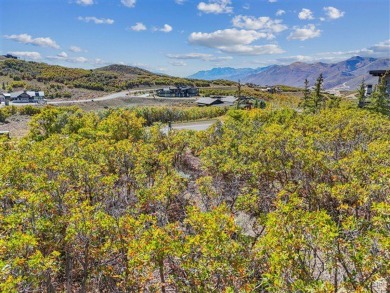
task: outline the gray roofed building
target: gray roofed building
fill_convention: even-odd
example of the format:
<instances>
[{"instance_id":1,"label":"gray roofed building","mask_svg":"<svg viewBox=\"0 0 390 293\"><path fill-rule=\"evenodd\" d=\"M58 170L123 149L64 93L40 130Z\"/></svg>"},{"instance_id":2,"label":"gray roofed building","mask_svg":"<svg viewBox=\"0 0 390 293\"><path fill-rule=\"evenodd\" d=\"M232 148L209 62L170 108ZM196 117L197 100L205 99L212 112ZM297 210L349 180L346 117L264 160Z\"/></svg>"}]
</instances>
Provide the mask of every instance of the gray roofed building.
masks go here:
<instances>
[{"instance_id":1,"label":"gray roofed building","mask_svg":"<svg viewBox=\"0 0 390 293\"><path fill-rule=\"evenodd\" d=\"M44 96L45 96L43 91L16 91L18 92L14 92L10 93L10 97L13 102L18 103L40 103L46 101L44 100Z\"/></svg>"},{"instance_id":2,"label":"gray roofed building","mask_svg":"<svg viewBox=\"0 0 390 293\"><path fill-rule=\"evenodd\" d=\"M232 103L232 104L236 102L237 100L238 99L234 96L224 96L226 97L222 97L221 100L222 102L227 103Z\"/></svg>"},{"instance_id":3,"label":"gray roofed building","mask_svg":"<svg viewBox=\"0 0 390 293\"><path fill-rule=\"evenodd\" d=\"M203 98L199 98L196 102L198 106L208 106L220 104L224 103L219 99L216 99L208 97L201 97Z\"/></svg>"}]
</instances>

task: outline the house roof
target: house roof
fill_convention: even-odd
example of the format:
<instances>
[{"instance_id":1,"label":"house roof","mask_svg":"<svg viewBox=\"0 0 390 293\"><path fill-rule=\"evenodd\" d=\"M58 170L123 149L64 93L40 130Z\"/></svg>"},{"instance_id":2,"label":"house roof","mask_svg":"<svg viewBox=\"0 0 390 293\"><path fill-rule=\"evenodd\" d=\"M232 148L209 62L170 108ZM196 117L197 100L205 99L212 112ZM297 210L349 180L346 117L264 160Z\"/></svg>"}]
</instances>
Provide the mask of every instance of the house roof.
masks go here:
<instances>
[{"instance_id":1,"label":"house roof","mask_svg":"<svg viewBox=\"0 0 390 293\"><path fill-rule=\"evenodd\" d=\"M233 103L237 101L237 98L234 96L224 96L226 97L222 97L221 100L222 102L227 103Z\"/></svg>"},{"instance_id":2,"label":"house roof","mask_svg":"<svg viewBox=\"0 0 390 293\"><path fill-rule=\"evenodd\" d=\"M207 97L201 97L203 98L199 98L196 102L199 106L199 104L206 105L218 104L222 103L222 101L218 99L215 99Z\"/></svg>"},{"instance_id":3,"label":"house roof","mask_svg":"<svg viewBox=\"0 0 390 293\"><path fill-rule=\"evenodd\" d=\"M24 91L18 91L16 92L11 92L10 94L11 98L15 98L24 93Z\"/></svg>"},{"instance_id":4,"label":"house roof","mask_svg":"<svg viewBox=\"0 0 390 293\"><path fill-rule=\"evenodd\" d=\"M390 73L390 69L385 69L387 70L370 70L369 73L374 76L383 76L386 72Z\"/></svg>"},{"instance_id":5,"label":"house roof","mask_svg":"<svg viewBox=\"0 0 390 293\"><path fill-rule=\"evenodd\" d=\"M11 98L16 98L20 95L24 93L31 97L43 97L45 96L44 91L25 91L15 91L17 92L12 92L9 94Z\"/></svg>"}]
</instances>

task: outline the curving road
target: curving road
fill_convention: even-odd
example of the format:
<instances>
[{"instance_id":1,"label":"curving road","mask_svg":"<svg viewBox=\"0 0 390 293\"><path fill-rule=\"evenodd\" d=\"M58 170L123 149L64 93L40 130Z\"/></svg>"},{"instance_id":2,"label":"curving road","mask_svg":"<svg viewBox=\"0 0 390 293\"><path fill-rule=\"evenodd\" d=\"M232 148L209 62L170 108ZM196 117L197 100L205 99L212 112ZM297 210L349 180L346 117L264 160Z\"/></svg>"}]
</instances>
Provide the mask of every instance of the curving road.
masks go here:
<instances>
[{"instance_id":1,"label":"curving road","mask_svg":"<svg viewBox=\"0 0 390 293\"><path fill-rule=\"evenodd\" d=\"M110 94L95 98L91 99L73 100L51 101L47 101L48 106L49 105L71 104L83 103L87 102L100 101L110 100L125 97L147 97L147 95L143 95L139 96L135 95L135 94L147 91L151 91L159 88L147 88L149 89L135 90L127 90L115 93ZM10 102L10 105L18 106L33 105L38 105L40 104L32 103L14 103ZM4 106L3 102L0 106Z\"/></svg>"}]
</instances>

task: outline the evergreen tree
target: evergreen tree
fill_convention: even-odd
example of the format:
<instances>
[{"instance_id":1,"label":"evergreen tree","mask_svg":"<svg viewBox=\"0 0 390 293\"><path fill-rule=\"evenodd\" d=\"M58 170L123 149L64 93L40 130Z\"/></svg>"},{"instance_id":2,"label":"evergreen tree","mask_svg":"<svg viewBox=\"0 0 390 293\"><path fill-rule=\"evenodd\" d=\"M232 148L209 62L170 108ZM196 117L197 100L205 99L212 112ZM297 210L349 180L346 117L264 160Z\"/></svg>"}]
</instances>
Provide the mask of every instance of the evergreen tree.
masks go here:
<instances>
[{"instance_id":1,"label":"evergreen tree","mask_svg":"<svg viewBox=\"0 0 390 293\"><path fill-rule=\"evenodd\" d=\"M5 82L2 82L2 89L5 90L6 89Z\"/></svg>"},{"instance_id":2,"label":"evergreen tree","mask_svg":"<svg viewBox=\"0 0 390 293\"><path fill-rule=\"evenodd\" d=\"M373 111L381 113L386 115L390 115L390 101L388 93L386 91L386 84L385 82L386 76L390 73L386 72L380 79L380 81L373 94L372 93L371 103L370 107Z\"/></svg>"},{"instance_id":3,"label":"evergreen tree","mask_svg":"<svg viewBox=\"0 0 390 293\"><path fill-rule=\"evenodd\" d=\"M313 105L312 109L314 113L318 113L321 109L322 108L324 108L325 104L325 97L323 93L322 94L323 78L322 72L317 79L315 85L314 91L312 97L313 101Z\"/></svg>"},{"instance_id":4,"label":"evergreen tree","mask_svg":"<svg viewBox=\"0 0 390 293\"><path fill-rule=\"evenodd\" d=\"M363 78L358 91L358 106L359 108L363 108L364 106L366 97L365 96L365 87L366 87L365 83L364 78Z\"/></svg>"},{"instance_id":5,"label":"evergreen tree","mask_svg":"<svg viewBox=\"0 0 390 293\"><path fill-rule=\"evenodd\" d=\"M301 107L305 110L309 109L310 107L311 100L309 86L309 82L307 78L306 78L304 82L304 91L303 93L304 95L301 102Z\"/></svg>"}]
</instances>

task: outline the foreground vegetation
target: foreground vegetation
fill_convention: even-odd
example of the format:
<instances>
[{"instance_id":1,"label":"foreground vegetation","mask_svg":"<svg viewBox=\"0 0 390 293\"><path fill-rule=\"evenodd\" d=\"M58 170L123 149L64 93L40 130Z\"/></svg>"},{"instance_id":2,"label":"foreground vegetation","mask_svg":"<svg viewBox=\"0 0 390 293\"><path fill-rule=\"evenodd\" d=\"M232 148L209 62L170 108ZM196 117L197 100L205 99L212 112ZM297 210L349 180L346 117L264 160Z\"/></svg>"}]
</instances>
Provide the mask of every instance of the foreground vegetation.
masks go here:
<instances>
[{"instance_id":1,"label":"foreground vegetation","mask_svg":"<svg viewBox=\"0 0 390 293\"><path fill-rule=\"evenodd\" d=\"M307 112L300 114L293 110L230 110L223 122L203 132L175 131L164 134L158 125L146 126L169 115L169 109L115 110L91 114L74 108L45 108L32 116L30 135L20 140L2 140L0 151L0 292L80 291L129 292L175 290L181 292L333 292L341 288L359 292L372 290L378 280L388 277L390 258L389 224L390 148L390 121L386 116L342 104L341 108ZM198 116L221 115L216 110L197 108Z\"/></svg>"}]
</instances>

